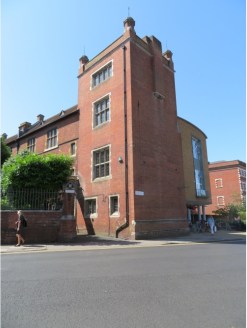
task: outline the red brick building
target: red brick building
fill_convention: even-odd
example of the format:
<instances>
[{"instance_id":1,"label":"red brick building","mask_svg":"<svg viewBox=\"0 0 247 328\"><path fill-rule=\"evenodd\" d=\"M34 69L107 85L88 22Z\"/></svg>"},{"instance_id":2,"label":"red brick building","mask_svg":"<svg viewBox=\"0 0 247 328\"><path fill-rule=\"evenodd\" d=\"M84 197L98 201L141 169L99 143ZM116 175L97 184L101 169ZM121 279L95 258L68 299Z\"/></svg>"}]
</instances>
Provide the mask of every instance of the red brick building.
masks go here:
<instances>
[{"instance_id":1,"label":"red brick building","mask_svg":"<svg viewBox=\"0 0 247 328\"><path fill-rule=\"evenodd\" d=\"M79 114L78 106L76 105L66 110L62 110L56 115L45 120L44 115L37 115L37 121L33 124L26 122L19 125L18 134L8 138L6 140L7 145L11 148L12 154L14 155L23 150L26 149L39 154L49 153L62 154L69 154L75 158L74 165L74 173L77 174L77 155L76 157L78 138Z\"/></svg>"},{"instance_id":2,"label":"red brick building","mask_svg":"<svg viewBox=\"0 0 247 328\"><path fill-rule=\"evenodd\" d=\"M186 180L194 186L194 196L187 201L185 181L186 172L184 160L187 160L182 148L183 131L188 130L192 125L188 124L183 130L182 121L178 122L175 90L174 69L171 51L162 52L161 42L153 36L140 39L135 32L135 21L129 17L124 22L124 34L91 60L85 56L81 57L78 78L78 105L62 112L48 120L33 126L28 123L26 129L22 127L18 136L7 139L7 144L13 149L13 153L26 147L39 153L60 151L67 154L76 151L75 162L75 172L83 192L84 205L77 206L77 229L88 229L97 234L124 237L133 239L182 234L188 233L187 208L193 199L195 205L202 206L210 200L210 194L207 190L208 173L207 168L206 137L200 130L193 126L193 132L197 137L188 137L185 148L193 154L188 163L191 172L198 177ZM35 138L35 147L31 148L31 138ZM200 169L195 169L193 165L199 165Z\"/></svg>"},{"instance_id":3,"label":"red brick building","mask_svg":"<svg viewBox=\"0 0 247 328\"><path fill-rule=\"evenodd\" d=\"M185 200L184 191L181 187L183 183L183 168L181 158L182 153L180 136L177 129L177 119L174 74L171 51L162 54L161 43L154 37L140 39L136 34L134 29L135 21L129 17L124 23L125 30L123 35L89 62L83 56L79 73L79 90L78 105L80 112L78 172L81 185L84 190L85 202L84 218L78 218L79 224L90 217L96 230L111 235L115 234L133 238L140 238L173 233L185 233L187 229Z\"/></svg>"},{"instance_id":4,"label":"red brick building","mask_svg":"<svg viewBox=\"0 0 247 328\"><path fill-rule=\"evenodd\" d=\"M229 204L240 204L246 202L246 163L238 160L232 161L226 161L214 162L209 164L209 173L211 189L212 199L212 205L207 206L206 213L211 214L216 210L224 207Z\"/></svg>"}]
</instances>

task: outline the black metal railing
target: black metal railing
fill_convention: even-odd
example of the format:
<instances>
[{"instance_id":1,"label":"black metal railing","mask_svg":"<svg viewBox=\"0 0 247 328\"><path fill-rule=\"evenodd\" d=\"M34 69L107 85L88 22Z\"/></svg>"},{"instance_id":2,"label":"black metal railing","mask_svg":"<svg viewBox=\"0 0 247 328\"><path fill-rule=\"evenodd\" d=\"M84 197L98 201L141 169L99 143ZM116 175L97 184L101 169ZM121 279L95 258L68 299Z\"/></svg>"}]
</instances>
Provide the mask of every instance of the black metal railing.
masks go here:
<instances>
[{"instance_id":1,"label":"black metal railing","mask_svg":"<svg viewBox=\"0 0 247 328\"><path fill-rule=\"evenodd\" d=\"M6 192L1 191L1 209L4 210L58 210L62 209L63 204L62 197L62 193L63 192L59 191L36 189L21 189L17 190L10 190Z\"/></svg>"}]
</instances>

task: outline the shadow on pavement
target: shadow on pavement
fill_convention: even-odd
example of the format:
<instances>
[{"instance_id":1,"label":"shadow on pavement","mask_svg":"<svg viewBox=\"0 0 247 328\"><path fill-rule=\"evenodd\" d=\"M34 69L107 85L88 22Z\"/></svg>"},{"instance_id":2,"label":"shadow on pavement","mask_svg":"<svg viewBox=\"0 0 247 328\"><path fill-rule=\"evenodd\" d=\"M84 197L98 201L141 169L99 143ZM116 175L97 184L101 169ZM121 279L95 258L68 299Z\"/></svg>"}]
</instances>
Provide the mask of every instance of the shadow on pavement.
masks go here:
<instances>
[{"instance_id":1,"label":"shadow on pavement","mask_svg":"<svg viewBox=\"0 0 247 328\"><path fill-rule=\"evenodd\" d=\"M140 243L137 241L131 241L120 239L107 237L103 237L88 235L77 235L74 239L68 242L59 243L59 245L73 246L84 245L99 245L103 246L105 245L109 246L116 245L122 246L127 245L136 245Z\"/></svg>"},{"instance_id":2,"label":"shadow on pavement","mask_svg":"<svg viewBox=\"0 0 247 328\"><path fill-rule=\"evenodd\" d=\"M26 245L25 243L23 246L22 244L22 247L27 248L44 248L44 245L30 244Z\"/></svg>"}]
</instances>

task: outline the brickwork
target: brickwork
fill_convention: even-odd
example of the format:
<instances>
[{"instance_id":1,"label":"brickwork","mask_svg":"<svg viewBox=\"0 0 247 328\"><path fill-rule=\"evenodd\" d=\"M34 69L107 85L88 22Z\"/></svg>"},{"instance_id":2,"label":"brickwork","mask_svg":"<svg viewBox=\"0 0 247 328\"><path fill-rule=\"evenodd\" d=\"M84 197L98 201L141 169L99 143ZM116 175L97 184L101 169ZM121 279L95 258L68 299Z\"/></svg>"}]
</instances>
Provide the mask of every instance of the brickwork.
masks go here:
<instances>
[{"instance_id":1,"label":"brickwork","mask_svg":"<svg viewBox=\"0 0 247 328\"><path fill-rule=\"evenodd\" d=\"M95 233L112 235L116 234L116 229L128 220L129 224L119 235L125 237L136 238L136 224L131 224L132 221L149 220L148 224L150 235L164 226L163 221L159 226L157 219L164 219L175 220L173 225L166 224L166 232L175 229L177 218L184 222L178 227L182 232L187 232L185 220L186 216L186 211L184 191L182 187L183 183L182 150L180 136L177 130L177 121L174 72L168 65L168 60L163 57L160 42L153 37L141 40L132 32L128 30L124 35L103 52L93 59L93 64L87 63L79 73L79 84L78 105L80 109L80 115L78 173L85 199L92 197L97 199L97 217L90 219ZM92 151L107 145L110 149L110 174L107 178L92 180L92 172L93 168ZM93 103L108 94L110 98L110 120L101 126L93 128ZM112 62L113 74L111 78L92 89L92 75L109 62ZM119 217L110 219L109 210L109 197L116 193L119 197ZM83 228L85 219L78 209L77 216L79 227ZM119 163L118 157L123 158L123 163Z\"/></svg>"},{"instance_id":2,"label":"brickwork","mask_svg":"<svg viewBox=\"0 0 247 328\"><path fill-rule=\"evenodd\" d=\"M186 234L190 232L189 231L188 225L183 218L180 219L176 219L154 220L153 219L149 220L139 220L134 222L135 228L135 238L133 238L137 240L140 239L144 239L162 237L181 236Z\"/></svg>"}]
</instances>

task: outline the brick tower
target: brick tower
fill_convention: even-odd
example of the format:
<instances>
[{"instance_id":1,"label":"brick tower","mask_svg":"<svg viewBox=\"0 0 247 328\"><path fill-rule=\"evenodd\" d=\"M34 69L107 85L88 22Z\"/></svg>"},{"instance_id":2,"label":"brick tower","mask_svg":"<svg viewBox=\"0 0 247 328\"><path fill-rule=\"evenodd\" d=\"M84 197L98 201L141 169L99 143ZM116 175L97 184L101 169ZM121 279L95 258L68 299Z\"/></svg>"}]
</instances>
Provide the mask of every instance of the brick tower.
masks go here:
<instances>
[{"instance_id":1,"label":"brick tower","mask_svg":"<svg viewBox=\"0 0 247 328\"><path fill-rule=\"evenodd\" d=\"M84 204L77 212L79 229L86 225L90 233L136 239L183 234L188 232L185 201L181 141L177 126L177 117L174 74L174 70L171 51L162 52L161 42L154 37L139 38L135 31L135 21L129 16L124 22L124 33L115 41L90 61L84 55L80 60L80 65L78 77L78 106L80 110L78 156L78 172L80 184L83 189Z\"/></svg>"}]
</instances>

